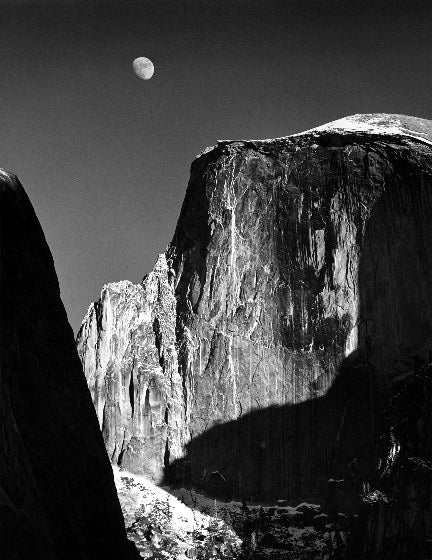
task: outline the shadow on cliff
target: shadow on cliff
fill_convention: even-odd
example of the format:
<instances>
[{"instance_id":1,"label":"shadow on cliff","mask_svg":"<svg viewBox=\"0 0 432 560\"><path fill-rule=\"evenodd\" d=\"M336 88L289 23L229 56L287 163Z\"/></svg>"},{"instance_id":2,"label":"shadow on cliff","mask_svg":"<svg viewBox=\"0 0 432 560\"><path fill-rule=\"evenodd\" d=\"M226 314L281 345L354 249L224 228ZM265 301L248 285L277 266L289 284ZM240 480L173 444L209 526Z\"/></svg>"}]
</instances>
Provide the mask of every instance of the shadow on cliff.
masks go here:
<instances>
[{"instance_id":1,"label":"shadow on cliff","mask_svg":"<svg viewBox=\"0 0 432 560\"><path fill-rule=\"evenodd\" d=\"M214 426L188 443L186 455L165 468L165 484L197 489L212 497L224 500L243 499L253 503L271 503L284 498L294 504L301 500L321 499L327 495L328 479L332 477L340 499L347 500L346 484L342 489L337 481L348 478L356 485L357 481L365 480L370 469L374 445L374 427L379 420L371 412L371 388L367 375L368 365L360 360L356 363L346 359L335 382L325 396L294 405L274 406L252 411L235 420ZM346 503L346 507L350 508L356 505Z\"/></svg>"},{"instance_id":2,"label":"shadow on cliff","mask_svg":"<svg viewBox=\"0 0 432 560\"><path fill-rule=\"evenodd\" d=\"M389 190L383 192L374 205L361 241L362 250L359 271L359 293L360 305L357 350L342 360L333 383L324 395L301 403L257 409L227 423L218 424L188 442L185 456L166 466L164 484L196 489L210 496L225 500L235 498L257 503L271 503L282 498L297 504L299 500L324 499L330 508L352 510L358 507L362 483L373 476L377 459L376 446L382 430L382 409L392 391L393 379L405 376L430 351L432 326L431 254L427 248L432 246L432 203L428 186L415 166L397 169L398 162L394 164L398 179ZM333 340L327 340L325 352L334 352ZM290 348L294 353L301 349Z\"/></svg>"}]
</instances>

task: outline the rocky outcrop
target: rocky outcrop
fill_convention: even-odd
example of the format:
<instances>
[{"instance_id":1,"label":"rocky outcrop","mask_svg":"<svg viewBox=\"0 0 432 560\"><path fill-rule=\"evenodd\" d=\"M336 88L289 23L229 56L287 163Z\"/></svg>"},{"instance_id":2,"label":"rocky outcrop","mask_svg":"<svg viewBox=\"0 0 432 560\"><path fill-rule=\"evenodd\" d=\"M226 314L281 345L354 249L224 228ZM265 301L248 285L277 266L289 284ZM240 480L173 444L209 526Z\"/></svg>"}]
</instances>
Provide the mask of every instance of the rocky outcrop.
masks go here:
<instances>
[{"instance_id":1,"label":"rocky outcrop","mask_svg":"<svg viewBox=\"0 0 432 560\"><path fill-rule=\"evenodd\" d=\"M202 153L192 165L190 182L172 243L153 271L140 287L125 282L104 287L100 301L90 307L78 337L78 347L109 453L116 462L138 472L150 472L153 477L202 488L213 495L243 497L257 501L326 497L329 507L355 511L360 505L360 491L376 467L376 443L381 430L383 405L394 391L394 384L409 374L417 360L427 360L432 344L432 196L431 122L407 117L383 115L358 115L291 137L262 141L223 141Z\"/></svg>"},{"instance_id":2,"label":"rocky outcrop","mask_svg":"<svg viewBox=\"0 0 432 560\"><path fill-rule=\"evenodd\" d=\"M62 304L52 258L41 228L26 194L15 176L2 171L0 175L1 243L1 301L0 332L1 356L0 389L1 401L0 454L0 555L2 559L64 560L129 559L138 557L134 548L127 540L112 473L74 343L73 335Z\"/></svg>"},{"instance_id":3,"label":"rocky outcrop","mask_svg":"<svg viewBox=\"0 0 432 560\"><path fill-rule=\"evenodd\" d=\"M105 286L98 302L90 306L78 336L78 351L84 364L87 380L111 461L137 473L160 479L163 474L163 468L173 459L181 457L182 447L186 442L185 413L183 403L183 381L179 370L175 331L176 303L173 286L168 277L168 268L165 256L161 254L153 270L139 286L125 281Z\"/></svg>"}]
</instances>

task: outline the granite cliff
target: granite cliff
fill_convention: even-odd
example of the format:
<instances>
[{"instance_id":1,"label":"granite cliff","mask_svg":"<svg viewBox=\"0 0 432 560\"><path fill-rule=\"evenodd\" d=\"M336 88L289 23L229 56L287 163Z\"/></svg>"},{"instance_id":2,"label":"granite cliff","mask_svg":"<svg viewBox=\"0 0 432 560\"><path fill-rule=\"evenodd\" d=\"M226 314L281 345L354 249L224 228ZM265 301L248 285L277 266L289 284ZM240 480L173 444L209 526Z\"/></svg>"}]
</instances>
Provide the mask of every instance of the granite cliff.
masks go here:
<instances>
[{"instance_id":1,"label":"granite cliff","mask_svg":"<svg viewBox=\"0 0 432 560\"><path fill-rule=\"evenodd\" d=\"M349 117L297 135L264 141L222 141L202 153L192 164L190 181L172 243L140 286L125 282L104 286L100 300L90 307L77 338L78 348L111 461L134 471L176 484L191 485L215 496L244 498L257 502L314 498L335 511L358 512L373 493L383 464L394 464L394 444L385 411L403 382L410 380L416 368L429 362L432 342L432 123L412 117L372 114ZM430 531L431 521L421 506L423 530ZM383 549L381 533L374 554Z\"/></svg>"},{"instance_id":2,"label":"granite cliff","mask_svg":"<svg viewBox=\"0 0 432 560\"><path fill-rule=\"evenodd\" d=\"M133 546L127 540L112 473L74 343L74 338L63 307L51 254L34 211L19 181L11 174L0 171L1 247L1 305L0 328L1 359L0 382L1 408L0 449L0 558L7 560L59 560L133 559L139 557Z\"/></svg>"}]
</instances>

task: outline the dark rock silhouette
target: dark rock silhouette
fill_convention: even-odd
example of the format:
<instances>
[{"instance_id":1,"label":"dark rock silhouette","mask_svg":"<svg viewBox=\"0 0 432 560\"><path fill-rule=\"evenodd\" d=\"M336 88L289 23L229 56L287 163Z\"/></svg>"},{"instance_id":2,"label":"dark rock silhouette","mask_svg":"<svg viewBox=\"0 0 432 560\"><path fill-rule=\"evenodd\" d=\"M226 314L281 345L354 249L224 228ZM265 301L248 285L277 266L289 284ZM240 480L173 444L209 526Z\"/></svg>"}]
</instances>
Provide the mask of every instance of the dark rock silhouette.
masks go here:
<instances>
[{"instance_id":1,"label":"dark rock silhouette","mask_svg":"<svg viewBox=\"0 0 432 560\"><path fill-rule=\"evenodd\" d=\"M353 524L349 558L397 558L426 560L432 556L432 541L431 499L432 491L432 447L431 442L432 414L431 402L432 392L432 364L418 364L409 376L395 385L395 393L389 400L382 413L382 424L376 448L376 471L363 496L359 523Z\"/></svg>"},{"instance_id":2,"label":"dark rock silhouette","mask_svg":"<svg viewBox=\"0 0 432 560\"><path fill-rule=\"evenodd\" d=\"M62 304L52 257L31 204L17 178L2 171L0 175L1 243L1 314L0 319L1 369L0 380L1 402L0 451L0 557L5 560L63 560L130 559L139 557L132 544L128 542L111 470L74 343L73 335Z\"/></svg>"}]
</instances>

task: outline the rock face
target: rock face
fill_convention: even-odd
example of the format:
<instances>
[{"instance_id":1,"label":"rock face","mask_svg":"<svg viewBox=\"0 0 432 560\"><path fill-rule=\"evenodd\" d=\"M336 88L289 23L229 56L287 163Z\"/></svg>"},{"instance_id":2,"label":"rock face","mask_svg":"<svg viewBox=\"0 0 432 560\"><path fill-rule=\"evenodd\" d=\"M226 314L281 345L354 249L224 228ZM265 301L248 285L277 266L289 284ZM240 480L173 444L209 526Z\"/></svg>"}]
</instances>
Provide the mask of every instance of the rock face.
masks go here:
<instances>
[{"instance_id":1,"label":"rock face","mask_svg":"<svg viewBox=\"0 0 432 560\"><path fill-rule=\"evenodd\" d=\"M356 115L292 137L261 141L223 141L202 153L192 164L190 181L173 241L143 284L138 286L125 282L105 286L100 301L90 307L78 336L78 347L108 450L114 462L155 478L198 487L213 495L265 501L327 496L329 507L356 511L362 486L376 468L376 445L383 426L382 407L393 393L395 383L409 374L418 361L427 361L432 345L432 129L430 121L394 115Z\"/></svg>"},{"instance_id":2,"label":"rock face","mask_svg":"<svg viewBox=\"0 0 432 560\"><path fill-rule=\"evenodd\" d=\"M162 471L172 457L177 458L181 456L182 446L186 443L185 414L183 403L183 381L179 370L176 346L176 301L172 284L168 279L168 269L165 256L161 255L153 270L144 280L142 285L134 285L129 282L121 282L104 286L100 301L90 306L78 336L78 351L84 364L87 380L111 461L120 465L133 472L153 477L162 476Z\"/></svg>"},{"instance_id":3,"label":"rock face","mask_svg":"<svg viewBox=\"0 0 432 560\"><path fill-rule=\"evenodd\" d=\"M1 368L0 383L1 405L0 454L0 557L6 560L27 558L49 560L133 559L139 556L127 540L112 473L74 343L73 335L60 299L60 293L51 255L35 213L17 178L2 171L0 175L1 243L1 313L0 320Z\"/></svg>"}]
</instances>

